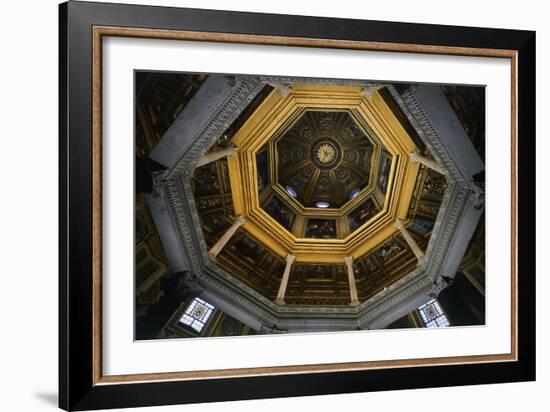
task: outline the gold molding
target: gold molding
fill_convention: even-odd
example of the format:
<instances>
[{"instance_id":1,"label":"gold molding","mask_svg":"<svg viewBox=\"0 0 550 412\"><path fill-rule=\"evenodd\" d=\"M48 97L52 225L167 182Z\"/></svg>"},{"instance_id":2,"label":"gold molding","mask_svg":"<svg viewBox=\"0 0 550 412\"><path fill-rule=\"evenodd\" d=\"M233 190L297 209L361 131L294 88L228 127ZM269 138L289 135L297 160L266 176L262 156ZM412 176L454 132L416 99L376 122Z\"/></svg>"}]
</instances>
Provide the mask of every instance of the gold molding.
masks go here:
<instances>
[{"instance_id":1,"label":"gold molding","mask_svg":"<svg viewBox=\"0 0 550 412\"><path fill-rule=\"evenodd\" d=\"M275 88L236 133L231 142L238 147L238 155L227 160L235 214L244 216L248 221L243 227L263 244L283 257L289 254L295 255L298 262L327 263L341 263L346 255L356 259L373 249L397 231L393 225L396 219L406 219L416 181L419 165L409 161L409 154L417 149L413 141L379 93L375 91L368 97L364 95L363 87L320 84L292 84L291 92L283 97ZM352 115L356 123L375 145L375 152L379 155L382 146L393 158L384 206L379 213L343 239L315 239L298 237L284 228L261 208L257 183L256 153L265 145L269 144L271 181L276 183L277 157L273 154L278 138L307 110L346 111ZM378 167L378 160L371 168L371 177L369 183L359 196L338 209L321 210L314 208L305 208L277 187L278 183L272 184L273 190L286 200L300 215L322 217L343 217L370 195L377 186L378 172L372 173L373 167Z\"/></svg>"},{"instance_id":2,"label":"gold molding","mask_svg":"<svg viewBox=\"0 0 550 412\"><path fill-rule=\"evenodd\" d=\"M102 251L102 195L102 180L103 176L102 169L102 58L102 31L94 28L93 32L92 55L92 180L92 275L92 340L92 379L94 383L99 382L103 376L102 327L102 264L103 260Z\"/></svg>"},{"instance_id":3,"label":"gold molding","mask_svg":"<svg viewBox=\"0 0 550 412\"><path fill-rule=\"evenodd\" d=\"M489 354L485 355L454 356L444 357L386 360L304 365L290 365L270 367L241 368L214 370L204 370L181 372L150 373L123 375L104 375L96 384L102 385L126 383L151 382L181 380L192 380L214 378L243 377L249 377L269 375L269 376L306 373L323 373L347 371L372 370L387 368L399 368L429 366L454 365L480 363L510 362L516 359L510 359L509 354Z\"/></svg>"},{"instance_id":4,"label":"gold molding","mask_svg":"<svg viewBox=\"0 0 550 412\"><path fill-rule=\"evenodd\" d=\"M290 196L278 181L277 168L276 145L280 139L282 133L289 128L287 126L278 130L278 136L269 140L270 179L273 183L272 188L277 194L286 200L288 205L296 212L304 216L325 217L342 217L346 215L370 196L376 190L379 173L378 169L382 144L369 128L365 128L362 123L358 119L363 119L357 114L357 110L348 108L344 109L339 110L347 112L355 121L356 125L362 130L374 147L372 155L371 165L369 175L369 182L366 187L362 189L356 197L338 208L331 208L320 211L318 208L305 207L298 201ZM296 117L306 111L306 109L311 110L309 107L301 107L291 115ZM338 111L334 109L329 106L331 111ZM322 108L315 108L315 110L322 110Z\"/></svg>"}]
</instances>

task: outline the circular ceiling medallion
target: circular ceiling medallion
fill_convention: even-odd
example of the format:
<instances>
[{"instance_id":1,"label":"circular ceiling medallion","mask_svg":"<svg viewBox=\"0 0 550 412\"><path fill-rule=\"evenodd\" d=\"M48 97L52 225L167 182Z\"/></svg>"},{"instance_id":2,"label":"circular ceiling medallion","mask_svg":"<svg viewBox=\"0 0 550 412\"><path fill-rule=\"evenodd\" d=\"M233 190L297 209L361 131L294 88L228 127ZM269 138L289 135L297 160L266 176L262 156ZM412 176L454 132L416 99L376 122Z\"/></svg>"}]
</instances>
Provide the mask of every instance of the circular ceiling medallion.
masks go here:
<instances>
[{"instance_id":1,"label":"circular ceiling medallion","mask_svg":"<svg viewBox=\"0 0 550 412\"><path fill-rule=\"evenodd\" d=\"M312 161L315 166L321 169L331 169L336 167L340 162L342 158L342 152L338 144L334 140L330 139L320 139L312 145L312 149L311 156Z\"/></svg>"},{"instance_id":2,"label":"circular ceiling medallion","mask_svg":"<svg viewBox=\"0 0 550 412\"><path fill-rule=\"evenodd\" d=\"M291 127L275 135L272 140L264 144L269 154L270 167L265 161L263 175L267 183L269 176L273 176L273 183L283 190L283 196L298 208L314 208L316 202L322 200L330 203L330 208L338 209L351 200L351 192L356 189L366 189L378 164L373 162L373 157L377 150L367 134L357 125L349 111L306 110Z\"/></svg>"}]
</instances>

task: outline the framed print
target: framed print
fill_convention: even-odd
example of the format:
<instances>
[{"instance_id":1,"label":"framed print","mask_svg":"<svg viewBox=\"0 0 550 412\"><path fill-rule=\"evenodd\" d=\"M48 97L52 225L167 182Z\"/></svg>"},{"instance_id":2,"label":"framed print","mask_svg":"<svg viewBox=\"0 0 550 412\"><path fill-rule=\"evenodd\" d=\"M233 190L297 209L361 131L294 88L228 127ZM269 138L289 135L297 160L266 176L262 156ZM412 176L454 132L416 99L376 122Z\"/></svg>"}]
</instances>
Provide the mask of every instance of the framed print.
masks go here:
<instances>
[{"instance_id":1,"label":"framed print","mask_svg":"<svg viewBox=\"0 0 550 412\"><path fill-rule=\"evenodd\" d=\"M523 31L79 2L60 4L60 408L79 410L535 380L535 296L534 263L535 33Z\"/></svg>"}]
</instances>

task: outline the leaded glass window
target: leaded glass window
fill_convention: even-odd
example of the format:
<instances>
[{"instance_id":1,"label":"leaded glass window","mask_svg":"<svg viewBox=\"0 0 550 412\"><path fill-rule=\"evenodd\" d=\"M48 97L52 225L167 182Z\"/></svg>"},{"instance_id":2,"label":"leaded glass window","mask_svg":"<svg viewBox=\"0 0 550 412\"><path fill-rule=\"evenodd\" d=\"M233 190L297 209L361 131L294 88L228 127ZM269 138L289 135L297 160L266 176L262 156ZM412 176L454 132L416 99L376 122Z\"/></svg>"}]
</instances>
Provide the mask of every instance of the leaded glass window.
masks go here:
<instances>
[{"instance_id":1,"label":"leaded glass window","mask_svg":"<svg viewBox=\"0 0 550 412\"><path fill-rule=\"evenodd\" d=\"M440 327L445 327L450 325L448 320L439 303L436 299L433 299L418 308L418 311L423 322L425 327L429 328Z\"/></svg>"},{"instance_id":2,"label":"leaded glass window","mask_svg":"<svg viewBox=\"0 0 550 412\"><path fill-rule=\"evenodd\" d=\"M196 297L189 305L182 316L179 322L190 327L196 331L200 333L204 327L207 323L213 312L214 306L200 298Z\"/></svg>"}]
</instances>

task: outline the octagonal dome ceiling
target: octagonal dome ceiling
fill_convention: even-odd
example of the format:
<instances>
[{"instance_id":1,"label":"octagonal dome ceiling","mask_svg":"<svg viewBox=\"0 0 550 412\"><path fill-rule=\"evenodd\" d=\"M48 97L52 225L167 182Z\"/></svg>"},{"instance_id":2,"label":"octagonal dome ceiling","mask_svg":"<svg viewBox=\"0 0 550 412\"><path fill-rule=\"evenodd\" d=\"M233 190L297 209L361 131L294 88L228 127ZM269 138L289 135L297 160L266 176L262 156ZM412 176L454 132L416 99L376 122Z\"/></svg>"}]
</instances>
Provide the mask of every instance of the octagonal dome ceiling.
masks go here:
<instances>
[{"instance_id":1,"label":"octagonal dome ceiling","mask_svg":"<svg viewBox=\"0 0 550 412\"><path fill-rule=\"evenodd\" d=\"M228 169L235 213L246 219L245 227L249 233L280 255L292 254L302 261L340 263L345 256L359 257L396 231L394 224L397 219L405 219L419 168L418 163L410 161L409 154L418 148L378 93L367 96L363 87L310 84L293 84L291 93L283 96L276 90L269 94L231 139L230 144L237 146L237 155L228 158Z\"/></svg>"},{"instance_id":2,"label":"octagonal dome ceiling","mask_svg":"<svg viewBox=\"0 0 550 412\"><path fill-rule=\"evenodd\" d=\"M137 144L136 189L148 188L136 204L136 318L152 309L159 298L170 303L197 296L258 333L317 332L383 328L438 295L460 271L475 268L483 261L483 233L475 242L474 253L461 261L477 224L483 229L484 181L484 116L477 125L469 121L470 110L459 110L472 103L470 94L448 95L447 86L420 84L376 84L365 80L219 74L177 74L187 80L178 86L174 74L156 73L144 77L136 101L136 140ZM298 185L294 178L305 169L304 160L318 172L318 181ZM468 272L480 293L485 293L483 270ZM321 178L332 173L336 175L327 191L316 190ZM338 178L336 171L343 167L355 172L349 180ZM354 129L352 145L342 143L348 128ZM299 127L308 128L314 135L308 139L300 138ZM475 110L483 116L484 90L480 87L481 102ZM220 318L212 318L212 332L217 331ZM172 319L177 322L185 306L184 302ZM345 164L347 156L353 156L352 168ZM160 276L159 264L169 272ZM173 329L167 327L165 337L172 336ZM308 149L297 155L300 144Z\"/></svg>"},{"instance_id":3,"label":"octagonal dome ceiling","mask_svg":"<svg viewBox=\"0 0 550 412\"><path fill-rule=\"evenodd\" d=\"M304 207L314 207L339 208L359 194L369 183L373 153L375 146L347 111L330 111L308 110L279 138L275 146L276 152L271 158L276 161L276 181L281 186Z\"/></svg>"},{"instance_id":4,"label":"octagonal dome ceiling","mask_svg":"<svg viewBox=\"0 0 550 412\"><path fill-rule=\"evenodd\" d=\"M293 259L283 304L302 306L340 306L356 303L350 297L349 270L353 271L358 302L364 301L414 269L421 260L420 256L427 247L446 186L445 177L410 160L409 154L418 151L429 156L423 146L418 147L397 118L380 92L365 94L363 87L293 84L291 94L282 94L274 89L251 111L231 136L219 140L209 149L210 153L233 148L234 154L197 168L193 177L193 193L207 247L214 248L240 219L241 223L221 250L211 259L232 277L271 301L275 302L290 255ZM396 227L396 222L403 222L405 233Z\"/></svg>"}]
</instances>

